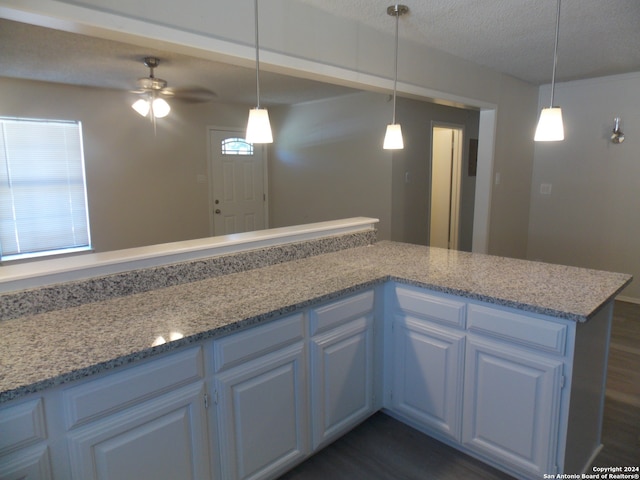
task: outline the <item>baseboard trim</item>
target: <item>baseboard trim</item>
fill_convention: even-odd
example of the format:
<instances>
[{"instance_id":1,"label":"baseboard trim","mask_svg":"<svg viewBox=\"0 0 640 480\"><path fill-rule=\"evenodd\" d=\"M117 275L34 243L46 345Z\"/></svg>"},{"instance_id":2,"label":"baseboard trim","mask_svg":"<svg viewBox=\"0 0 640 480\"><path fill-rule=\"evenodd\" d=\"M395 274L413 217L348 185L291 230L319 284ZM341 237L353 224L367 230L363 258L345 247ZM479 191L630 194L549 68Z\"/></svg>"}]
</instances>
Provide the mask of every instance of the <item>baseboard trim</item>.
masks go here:
<instances>
[{"instance_id":1,"label":"baseboard trim","mask_svg":"<svg viewBox=\"0 0 640 480\"><path fill-rule=\"evenodd\" d=\"M640 298L639 298L624 296L619 295L619 296L616 297L616 301L617 300L630 303L639 304L640 304Z\"/></svg>"}]
</instances>

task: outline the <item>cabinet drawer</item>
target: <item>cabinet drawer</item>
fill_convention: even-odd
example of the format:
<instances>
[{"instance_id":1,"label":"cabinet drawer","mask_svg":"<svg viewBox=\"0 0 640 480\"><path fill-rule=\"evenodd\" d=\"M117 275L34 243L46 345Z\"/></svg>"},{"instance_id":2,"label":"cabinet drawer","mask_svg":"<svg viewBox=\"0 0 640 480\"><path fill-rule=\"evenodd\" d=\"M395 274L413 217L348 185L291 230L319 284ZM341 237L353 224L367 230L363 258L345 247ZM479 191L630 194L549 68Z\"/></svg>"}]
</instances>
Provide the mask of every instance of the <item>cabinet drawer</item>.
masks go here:
<instances>
[{"instance_id":1,"label":"cabinet drawer","mask_svg":"<svg viewBox=\"0 0 640 480\"><path fill-rule=\"evenodd\" d=\"M465 329L465 323L466 303L430 294L401 286L395 286L395 296L398 308L408 314L449 326L461 328Z\"/></svg>"},{"instance_id":2,"label":"cabinet drawer","mask_svg":"<svg viewBox=\"0 0 640 480\"><path fill-rule=\"evenodd\" d=\"M534 317L477 305L469 305L468 320L468 329L474 332L506 340L537 349L564 356L566 343L567 329L566 325Z\"/></svg>"},{"instance_id":3,"label":"cabinet drawer","mask_svg":"<svg viewBox=\"0 0 640 480\"><path fill-rule=\"evenodd\" d=\"M3 455L10 451L30 445L46 438L46 428L44 420L43 403L42 399L38 398L21 404L0 409L0 455Z\"/></svg>"},{"instance_id":4,"label":"cabinet drawer","mask_svg":"<svg viewBox=\"0 0 640 480\"><path fill-rule=\"evenodd\" d=\"M202 351L199 346L161 359L153 360L148 363L67 389L63 393L66 423L66 428L71 428L101 416L143 401L159 394L200 379L204 377Z\"/></svg>"},{"instance_id":5,"label":"cabinet drawer","mask_svg":"<svg viewBox=\"0 0 640 480\"><path fill-rule=\"evenodd\" d=\"M214 342L214 353L215 371L219 372L269 352L277 349L304 338L303 314L299 313L259 326L234 334Z\"/></svg>"},{"instance_id":6,"label":"cabinet drawer","mask_svg":"<svg viewBox=\"0 0 640 480\"><path fill-rule=\"evenodd\" d=\"M374 291L367 291L332 303L327 305L312 309L310 315L310 324L311 330L310 334L314 335L337 326L348 321L371 312L374 306Z\"/></svg>"}]
</instances>

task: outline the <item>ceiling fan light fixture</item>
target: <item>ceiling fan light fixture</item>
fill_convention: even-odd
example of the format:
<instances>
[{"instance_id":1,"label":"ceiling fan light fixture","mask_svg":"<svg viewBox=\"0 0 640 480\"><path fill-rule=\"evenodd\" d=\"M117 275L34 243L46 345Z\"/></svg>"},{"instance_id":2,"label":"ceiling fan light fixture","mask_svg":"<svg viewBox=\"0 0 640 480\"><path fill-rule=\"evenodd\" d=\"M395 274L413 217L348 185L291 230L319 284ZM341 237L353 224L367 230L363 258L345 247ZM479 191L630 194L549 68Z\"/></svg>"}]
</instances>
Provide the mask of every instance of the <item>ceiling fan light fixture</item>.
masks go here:
<instances>
[{"instance_id":1,"label":"ceiling fan light fixture","mask_svg":"<svg viewBox=\"0 0 640 480\"><path fill-rule=\"evenodd\" d=\"M138 99L132 104L132 108L143 117L150 116L153 122L158 118L164 118L169 114L171 109L169 104L159 96L167 86L167 81L155 77L154 73L154 69L158 67L160 60L155 57L145 57L143 61L144 65L150 69L150 76L138 79L138 85L141 91L135 92L143 95L143 97Z\"/></svg>"},{"instance_id":2,"label":"ceiling fan light fixture","mask_svg":"<svg viewBox=\"0 0 640 480\"><path fill-rule=\"evenodd\" d=\"M151 108L155 118L164 118L169 114L171 109L169 104L164 99L160 98L154 98L151 104Z\"/></svg>"},{"instance_id":3,"label":"ceiling fan light fixture","mask_svg":"<svg viewBox=\"0 0 640 480\"><path fill-rule=\"evenodd\" d=\"M132 108L139 114L144 117L147 116L150 110L150 105L148 101L145 99L141 98L137 100L132 104Z\"/></svg>"}]
</instances>

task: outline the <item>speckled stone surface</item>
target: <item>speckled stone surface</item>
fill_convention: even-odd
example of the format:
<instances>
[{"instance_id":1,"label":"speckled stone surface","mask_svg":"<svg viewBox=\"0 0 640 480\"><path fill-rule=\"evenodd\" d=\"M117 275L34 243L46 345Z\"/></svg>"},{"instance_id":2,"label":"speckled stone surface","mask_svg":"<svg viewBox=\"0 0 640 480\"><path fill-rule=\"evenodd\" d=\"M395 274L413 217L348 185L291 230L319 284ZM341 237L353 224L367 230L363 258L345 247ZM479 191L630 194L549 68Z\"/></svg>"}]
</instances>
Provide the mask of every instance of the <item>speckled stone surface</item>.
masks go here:
<instances>
[{"instance_id":1,"label":"speckled stone surface","mask_svg":"<svg viewBox=\"0 0 640 480\"><path fill-rule=\"evenodd\" d=\"M377 231L370 231L324 237L319 239L286 244L239 253L218 256L205 259L143 269L73 282L10 293L0 295L0 319L4 320L82 305L88 303L129 295L239 272L312 256L375 243Z\"/></svg>"},{"instance_id":2,"label":"speckled stone surface","mask_svg":"<svg viewBox=\"0 0 640 480\"><path fill-rule=\"evenodd\" d=\"M631 275L604 272L389 242L380 242L373 245L353 248L191 282L22 317L0 322L0 403L174 349L197 341L222 335L266 321L296 310L391 280L535 313L545 314L581 322L586 321L631 281ZM170 332L179 332L184 338L155 347L151 346L158 336L169 337Z\"/></svg>"}]
</instances>

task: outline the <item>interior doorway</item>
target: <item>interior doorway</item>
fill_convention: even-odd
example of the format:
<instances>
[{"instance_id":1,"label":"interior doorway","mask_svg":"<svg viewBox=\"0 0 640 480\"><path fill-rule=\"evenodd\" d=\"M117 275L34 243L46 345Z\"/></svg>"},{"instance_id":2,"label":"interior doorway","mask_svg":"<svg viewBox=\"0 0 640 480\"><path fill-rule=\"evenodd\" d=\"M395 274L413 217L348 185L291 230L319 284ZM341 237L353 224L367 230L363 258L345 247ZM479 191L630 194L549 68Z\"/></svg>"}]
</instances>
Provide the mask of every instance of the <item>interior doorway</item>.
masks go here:
<instances>
[{"instance_id":1,"label":"interior doorway","mask_svg":"<svg viewBox=\"0 0 640 480\"><path fill-rule=\"evenodd\" d=\"M459 249L459 242L461 179L463 132L462 126L433 123L432 128L432 143L430 221L430 246L452 249Z\"/></svg>"},{"instance_id":2,"label":"interior doorway","mask_svg":"<svg viewBox=\"0 0 640 480\"><path fill-rule=\"evenodd\" d=\"M213 236L254 231L268 228L267 179L264 145L260 144L253 145L244 140L244 132L209 128L209 153L210 229Z\"/></svg>"}]
</instances>

